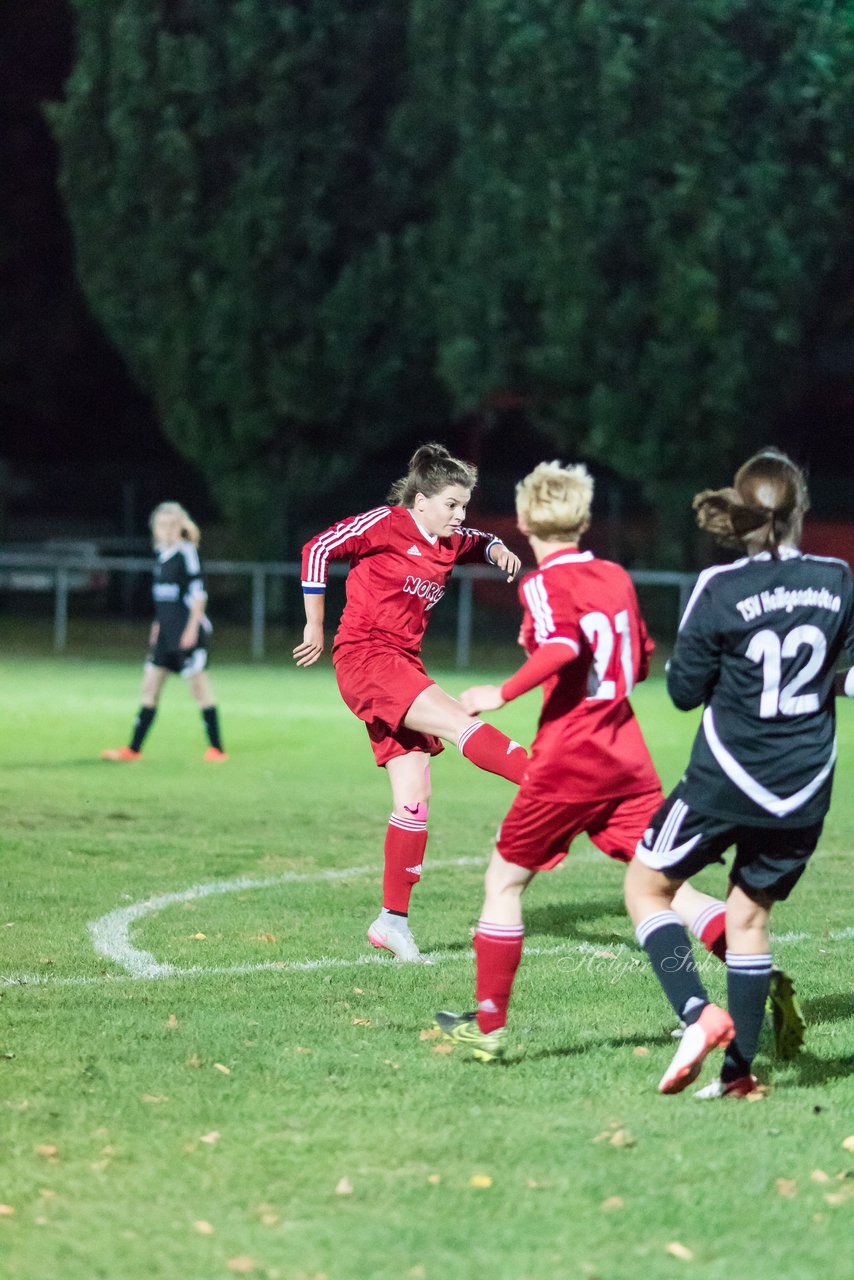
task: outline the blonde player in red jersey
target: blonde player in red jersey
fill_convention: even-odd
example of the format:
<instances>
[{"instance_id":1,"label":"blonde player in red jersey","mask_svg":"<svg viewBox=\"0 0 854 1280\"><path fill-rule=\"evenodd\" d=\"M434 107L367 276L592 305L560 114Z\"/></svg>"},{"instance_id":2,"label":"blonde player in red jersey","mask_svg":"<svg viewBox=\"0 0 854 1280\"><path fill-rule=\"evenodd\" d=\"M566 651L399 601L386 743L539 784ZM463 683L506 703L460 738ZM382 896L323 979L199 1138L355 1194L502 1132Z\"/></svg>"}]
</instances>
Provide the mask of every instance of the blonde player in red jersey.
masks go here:
<instances>
[{"instance_id":1,"label":"blonde player in red jersey","mask_svg":"<svg viewBox=\"0 0 854 1280\"><path fill-rule=\"evenodd\" d=\"M412 886L420 880L426 844L430 782L429 759L443 750L441 739L455 743L470 762L519 784L528 761L527 751L494 728L471 716L427 675L419 654L430 611L440 600L455 564L487 561L514 579L521 561L496 537L462 525L477 475L476 468L451 456L443 446L432 443L419 448L410 461L408 472L392 489L388 504L346 519L312 538L303 548L302 571L306 621L302 643L293 650L298 667L316 663L324 647L324 597L329 559L350 559L346 604L333 645L333 662L340 692L349 709L365 722L377 765L386 769L392 789L393 809L386 832L382 911L367 932L371 945L388 950L400 961L423 961L410 929L408 915Z\"/></svg>"},{"instance_id":2,"label":"blonde player in red jersey","mask_svg":"<svg viewBox=\"0 0 854 1280\"><path fill-rule=\"evenodd\" d=\"M524 781L501 826L485 880L485 901L475 934L477 1011L463 1014L438 1012L435 1023L449 1039L472 1049L475 1057L488 1062L505 1054L507 1008L523 945L521 895L535 874L561 862L574 839L584 832L608 856L627 863L663 798L660 782L628 699L635 684L647 677L652 648L629 575L619 566L579 549L579 540L589 525L594 482L584 467L543 462L517 486L516 503L520 530L528 537L539 566L519 584L525 613L519 639L529 656L521 668L501 686L475 686L461 694L461 705L471 714L501 709L505 703L542 684L543 708ZM722 959L725 904L693 889L675 905L698 938Z\"/></svg>"}]
</instances>

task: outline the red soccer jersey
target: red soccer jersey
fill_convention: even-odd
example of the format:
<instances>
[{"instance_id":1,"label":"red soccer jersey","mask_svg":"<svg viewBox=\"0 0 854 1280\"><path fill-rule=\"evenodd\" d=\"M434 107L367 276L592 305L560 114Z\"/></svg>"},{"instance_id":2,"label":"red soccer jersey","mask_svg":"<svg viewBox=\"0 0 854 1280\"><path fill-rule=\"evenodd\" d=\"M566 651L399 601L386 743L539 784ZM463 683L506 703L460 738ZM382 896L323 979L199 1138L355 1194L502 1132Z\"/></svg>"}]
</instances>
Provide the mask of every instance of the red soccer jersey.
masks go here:
<instances>
[{"instance_id":1,"label":"red soccer jersey","mask_svg":"<svg viewBox=\"0 0 854 1280\"><path fill-rule=\"evenodd\" d=\"M525 609L521 638L529 655L544 645L566 645L576 656L543 683L543 707L523 788L528 794L548 800L583 801L638 794L658 788L659 781L628 698L635 684L646 678L652 648L629 575L618 564L594 558L593 553L563 550L548 556L520 582L520 597Z\"/></svg>"},{"instance_id":2,"label":"red soccer jersey","mask_svg":"<svg viewBox=\"0 0 854 1280\"><path fill-rule=\"evenodd\" d=\"M302 586L305 593L324 592L329 559L350 558L346 589L347 599L333 647L367 640L413 654L419 653L430 610L441 599L454 564L488 559L488 551L499 539L475 529L463 529L447 538L428 535L418 524L409 508L384 506L344 520L312 538L302 549Z\"/></svg>"}]
</instances>

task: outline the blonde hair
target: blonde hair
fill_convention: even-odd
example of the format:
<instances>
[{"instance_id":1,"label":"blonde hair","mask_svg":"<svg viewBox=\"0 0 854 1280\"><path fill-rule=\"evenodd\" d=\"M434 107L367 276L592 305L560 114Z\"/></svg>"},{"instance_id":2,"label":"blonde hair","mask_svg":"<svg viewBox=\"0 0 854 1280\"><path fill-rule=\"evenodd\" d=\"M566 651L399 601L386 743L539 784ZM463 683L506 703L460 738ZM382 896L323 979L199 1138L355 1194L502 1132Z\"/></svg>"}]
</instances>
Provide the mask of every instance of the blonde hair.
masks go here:
<instances>
[{"instance_id":1,"label":"blonde hair","mask_svg":"<svg viewBox=\"0 0 854 1280\"><path fill-rule=\"evenodd\" d=\"M705 490L695 496L693 506L699 527L711 533L722 545L740 547L746 544L754 554L759 550L768 550L775 555L780 542L799 541L803 517L810 505L805 474L787 455L774 448L768 448L754 455L737 470L732 486L717 490Z\"/></svg>"},{"instance_id":2,"label":"blonde hair","mask_svg":"<svg viewBox=\"0 0 854 1280\"><path fill-rule=\"evenodd\" d=\"M577 541L589 526L594 487L594 481L583 464L563 466L558 460L541 463L516 486L516 511L525 531L545 541Z\"/></svg>"},{"instance_id":3,"label":"blonde hair","mask_svg":"<svg viewBox=\"0 0 854 1280\"><path fill-rule=\"evenodd\" d=\"M414 505L416 494L420 492L428 498L455 484L470 490L476 485L478 473L475 466L453 457L445 446L432 442L420 446L409 461L407 474L394 483L388 495L388 502L410 508Z\"/></svg>"},{"instance_id":4,"label":"blonde hair","mask_svg":"<svg viewBox=\"0 0 854 1280\"><path fill-rule=\"evenodd\" d=\"M158 515L165 515L177 517L180 522L180 536L198 547L201 537L200 529L180 503L172 501L166 501L159 504L152 512L149 518L149 526L153 535L155 522Z\"/></svg>"}]
</instances>

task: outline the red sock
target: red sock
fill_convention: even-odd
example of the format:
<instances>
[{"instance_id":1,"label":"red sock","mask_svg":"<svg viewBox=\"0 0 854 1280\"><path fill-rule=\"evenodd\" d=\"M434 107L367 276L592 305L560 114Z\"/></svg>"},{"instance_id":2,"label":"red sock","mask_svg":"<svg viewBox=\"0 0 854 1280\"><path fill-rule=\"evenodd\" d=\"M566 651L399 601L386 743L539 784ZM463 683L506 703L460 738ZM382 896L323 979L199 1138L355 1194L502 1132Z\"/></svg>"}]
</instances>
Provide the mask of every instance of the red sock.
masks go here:
<instances>
[{"instance_id":1,"label":"red sock","mask_svg":"<svg viewBox=\"0 0 854 1280\"><path fill-rule=\"evenodd\" d=\"M476 994L478 1005L477 1019L479 1030L486 1034L505 1025L509 1001L516 972L521 961L524 931L523 926L508 926L496 925L480 920L474 938L476 957Z\"/></svg>"},{"instance_id":2,"label":"red sock","mask_svg":"<svg viewBox=\"0 0 854 1280\"><path fill-rule=\"evenodd\" d=\"M417 818L402 817L393 812L389 821L384 848L383 906L388 910L407 914L412 888L420 879L423 859L427 841L427 822L420 817L422 809L426 819L426 805L420 805L416 807Z\"/></svg>"},{"instance_id":3,"label":"red sock","mask_svg":"<svg viewBox=\"0 0 854 1280\"><path fill-rule=\"evenodd\" d=\"M700 912L690 926L691 933L700 940L707 950L723 962L726 958L726 907L724 903L716 901Z\"/></svg>"},{"instance_id":4,"label":"red sock","mask_svg":"<svg viewBox=\"0 0 854 1280\"><path fill-rule=\"evenodd\" d=\"M518 785L522 782L529 756L523 747L486 722L475 720L461 732L458 742L459 749L464 756L479 768L499 775Z\"/></svg>"}]
</instances>

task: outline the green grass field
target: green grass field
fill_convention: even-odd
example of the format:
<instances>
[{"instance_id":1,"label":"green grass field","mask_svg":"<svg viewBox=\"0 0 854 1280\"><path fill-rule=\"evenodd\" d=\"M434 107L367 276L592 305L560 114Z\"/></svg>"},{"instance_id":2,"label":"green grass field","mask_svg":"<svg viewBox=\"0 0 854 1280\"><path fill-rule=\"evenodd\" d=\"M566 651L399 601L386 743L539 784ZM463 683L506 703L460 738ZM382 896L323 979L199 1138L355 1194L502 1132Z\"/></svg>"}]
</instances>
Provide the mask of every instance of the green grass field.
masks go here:
<instances>
[{"instance_id":1,"label":"green grass field","mask_svg":"<svg viewBox=\"0 0 854 1280\"><path fill-rule=\"evenodd\" d=\"M360 727L340 703L328 666L307 671L220 664L213 671L231 762L205 766L199 717L180 681L171 681L141 764L112 766L98 760L100 749L126 741L140 675L135 663L13 658L2 662L3 730L0 752L5 867L1 932L0 1274L18 1280L210 1280L239 1273L274 1280L633 1280L671 1277L841 1280L851 1274L851 1214L854 1198L854 1001L851 994L854 809L851 787L854 711L840 708L841 755L835 802L818 855L794 897L776 914L777 957L796 977L809 1025L807 1050L791 1065L771 1061L766 1039L757 1066L772 1092L760 1101L709 1103L657 1096L654 1086L673 1049L669 1010L636 947L621 905L621 869L581 841L561 870L539 878L527 899L528 947L512 1006L513 1062L484 1067L421 1035L435 1009L470 1007L473 976L468 934L479 910L481 872L512 789L448 752L434 763L430 845L412 919L421 946L439 953L436 967L404 967L370 954L364 933L376 910L388 794ZM666 786L678 777L696 722L669 707L660 681L651 681L634 699ZM495 718L523 742L531 737L538 699L532 694ZM436 672L451 692L488 673ZM714 961L704 969L712 993L724 994L723 971ZM724 874L716 868L702 886L722 890Z\"/></svg>"}]
</instances>

